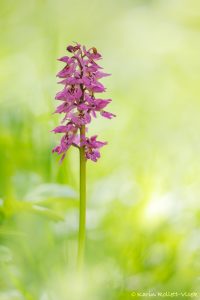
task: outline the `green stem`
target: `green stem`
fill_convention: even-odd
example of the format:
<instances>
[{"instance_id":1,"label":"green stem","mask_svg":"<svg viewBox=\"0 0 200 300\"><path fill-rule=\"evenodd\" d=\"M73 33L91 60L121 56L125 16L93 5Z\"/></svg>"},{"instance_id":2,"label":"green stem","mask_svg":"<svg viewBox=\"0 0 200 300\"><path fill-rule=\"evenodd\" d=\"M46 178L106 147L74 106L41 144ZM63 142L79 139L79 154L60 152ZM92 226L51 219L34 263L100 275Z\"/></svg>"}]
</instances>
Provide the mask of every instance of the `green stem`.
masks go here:
<instances>
[{"instance_id":1,"label":"green stem","mask_svg":"<svg viewBox=\"0 0 200 300\"><path fill-rule=\"evenodd\" d=\"M81 147L80 148L80 196L79 217L79 224L78 245L78 255L77 262L79 271L81 269L82 269L84 261L85 243L85 236L86 228L85 230L86 224L86 164L85 151L85 147L83 146ZM81 137L85 136L85 126L81 126L80 133Z\"/></svg>"}]
</instances>

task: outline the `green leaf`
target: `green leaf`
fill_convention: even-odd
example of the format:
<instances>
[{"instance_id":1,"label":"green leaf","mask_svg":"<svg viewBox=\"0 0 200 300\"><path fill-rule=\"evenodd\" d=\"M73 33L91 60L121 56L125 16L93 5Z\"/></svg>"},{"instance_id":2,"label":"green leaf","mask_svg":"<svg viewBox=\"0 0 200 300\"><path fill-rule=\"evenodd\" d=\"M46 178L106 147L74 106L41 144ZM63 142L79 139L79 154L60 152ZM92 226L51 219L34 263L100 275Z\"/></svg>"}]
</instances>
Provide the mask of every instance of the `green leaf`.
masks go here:
<instances>
[{"instance_id":1,"label":"green leaf","mask_svg":"<svg viewBox=\"0 0 200 300\"><path fill-rule=\"evenodd\" d=\"M49 198L51 199L54 198L71 199L75 199L77 198L77 194L73 189L68 186L63 184L47 183L46 184L42 184L38 186L32 190L25 196L24 200L29 201L39 202Z\"/></svg>"},{"instance_id":2,"label":"green leaf","mask_svg":"<svg viewBox=\"0 0 200 300\"><path fill-rule=\"evenodd\" d=\"M37 205L33 205L32 207L32 211L36 213L50 218L51 219L55 220L56 221L63 221L64 219L64 215L61 214L53 210L49 209L48 208Z\"/></svg>"}]
</instances>

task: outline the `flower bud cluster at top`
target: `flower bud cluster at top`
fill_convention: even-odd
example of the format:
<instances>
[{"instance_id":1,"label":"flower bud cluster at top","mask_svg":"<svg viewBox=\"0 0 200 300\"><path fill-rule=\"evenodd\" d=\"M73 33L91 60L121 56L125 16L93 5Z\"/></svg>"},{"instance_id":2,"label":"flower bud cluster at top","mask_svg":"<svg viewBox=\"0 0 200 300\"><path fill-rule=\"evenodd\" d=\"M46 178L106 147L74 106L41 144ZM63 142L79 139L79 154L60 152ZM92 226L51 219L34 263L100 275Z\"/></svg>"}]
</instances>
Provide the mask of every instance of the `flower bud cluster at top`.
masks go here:
<instances>
[{"instance_id":1,"label":"flower bud cluster at top","mask_svg":"<svg viewBox=\"0 0 200 300\"><path fill-rule=\"evenodd\" d=\"M64 87L61 91L56 94L55 99L61 101L61 103L56 109L55 113L64 114L64 117L61 122L62 125L57 127L52 131L55 133L62 133L63 135L58 146L55 147L52 151L62 155L60 160L62 161L71 145L79 148L84 147L86 159L89 159L96 162L100 156L99 148L108 143L105 142L97 141L97 135L90 137L86 137L87 129L87 125L91 122L92 118L96 118L98 113L103 117L110 119L116 116L115 115L104 110L107 105L111 102L111 99L102 99L94 95L105 92L105 87L99 80L102 78L110 75L102 71L102 67L98 65L96 61L102 58L95 47L86 50L85 46L81 46L79 43L74 46L71 45L67 47L67 51L71 53L71 56L64 56L57 60L65 63L64 68L56 76L62 79L58 83L63 85Z\"/></svg>"}]
</instances>

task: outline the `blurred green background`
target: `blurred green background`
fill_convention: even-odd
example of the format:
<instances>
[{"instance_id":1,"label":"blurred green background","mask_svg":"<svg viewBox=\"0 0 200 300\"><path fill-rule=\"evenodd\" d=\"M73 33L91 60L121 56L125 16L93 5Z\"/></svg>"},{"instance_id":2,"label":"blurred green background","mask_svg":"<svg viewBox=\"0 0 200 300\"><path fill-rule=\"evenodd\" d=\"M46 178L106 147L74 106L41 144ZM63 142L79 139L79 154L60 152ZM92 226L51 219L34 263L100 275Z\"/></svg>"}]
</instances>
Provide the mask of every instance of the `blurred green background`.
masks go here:
<instances>
[{"instance_id":1,"label":"blurred green background","mask_svg":"<svg viewBox=\"0 0 200 300\"><path fill-rule=\"evenodd\" d=\"M199 200L200 172L200 138L200 101L200 0L76 0L70 1L56 0L0 0L0 218L0 300L116 300L135 299L133 292L198 292L200 284L200 204ZM65 54L65 49L73 40L89 47L95 46L103 55L103 66L112 76L104 80L108 92L104 96L114 98L110 110L118 115L113 121L98 118L89 132L99 134L99 138L108 141L109 145L102 150L102 157L98 163L88 163L88 197L86 267L84 278L78 278L75 272L77 241L78 207L78 154L76 150L70 151L62 166L58 162L59 158L50 152L60 138L49 132L59 121L57 115L52 115L56 105L54 95L58 90L55 75L62 65L55 59ZM188 293L183 299L192 299ZM141 299L151 299L148 295ZM170 299L165 296L157 299Z\"/></svg>"}]
</instances>

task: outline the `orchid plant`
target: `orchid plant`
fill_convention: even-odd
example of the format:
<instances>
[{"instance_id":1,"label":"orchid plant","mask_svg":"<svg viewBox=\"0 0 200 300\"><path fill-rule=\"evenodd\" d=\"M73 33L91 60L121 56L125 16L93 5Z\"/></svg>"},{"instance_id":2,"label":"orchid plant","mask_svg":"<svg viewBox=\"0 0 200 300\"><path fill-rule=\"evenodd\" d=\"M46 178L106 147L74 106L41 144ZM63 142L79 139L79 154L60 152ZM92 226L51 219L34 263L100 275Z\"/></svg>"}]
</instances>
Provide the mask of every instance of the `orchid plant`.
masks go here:
<instances>
[{"instance_id":1,"label":"orchid plant","mask_svg":"<svg viewBox=\"0 0 200 300\"><path fill-rule=\"evenodd\" d=\"M61 155L61 162L63 161L69 148L73 146L80 150L80 203L79 226L78 260L78 266L81 267L83 263L85 243L86 206L86 164L87 160L91 160L95 162L100 158L100 154L99 149L108 143L107 142L97 141L97 135L89 137L88 134L88 126L91 122L92 118L96 118L98 114L107 119L112 119L115 115L103 109L111 102L111 99L101 99L95 95L105 92L105 87L99 80L102 78L110 75L102 71L103 68L96 62L102 58L102 57L95 47L86 50L85 46L83 46L77 43L74 45L69 45L66 50L72 55L60 57L58 60L66 64L64 67L56 76L62 79L58 83L64 86L62 90L56 94L55 99L61 101L61 103L56 109L55 113L64 114L61 124L52 131L55 133L63 133L60 142L52 151Z\"/></svg>"}]
</instances>

